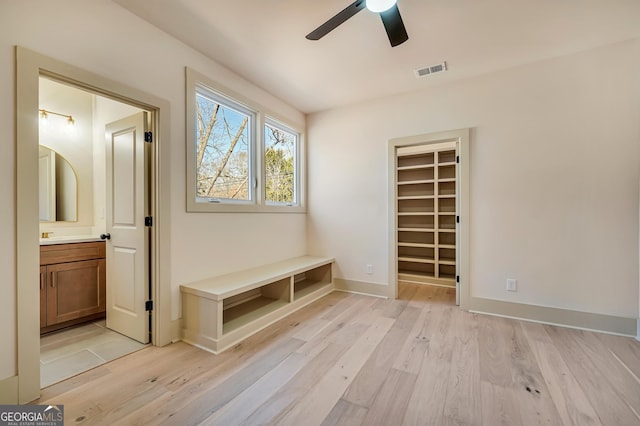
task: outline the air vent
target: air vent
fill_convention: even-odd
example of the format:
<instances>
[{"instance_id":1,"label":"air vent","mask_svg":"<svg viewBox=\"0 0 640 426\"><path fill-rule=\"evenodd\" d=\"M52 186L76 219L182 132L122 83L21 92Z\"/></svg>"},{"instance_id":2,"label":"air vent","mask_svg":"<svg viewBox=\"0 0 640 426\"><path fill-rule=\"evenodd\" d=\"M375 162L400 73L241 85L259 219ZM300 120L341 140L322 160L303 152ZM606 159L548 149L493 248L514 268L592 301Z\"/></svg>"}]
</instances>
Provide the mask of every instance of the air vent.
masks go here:
<instances>
[{"instance_id":1,"label":"air vent","mask_svg":"<svg viewBox=\"0 0 640 426\"><path fill-rule=\"evenodd\" d=\"M432 65L417 69L414 70L416 77L418 78L437 73L442 72L447 70L446 66L446 62L442 62L442 63Z\"/></svg>"}]
</instances>

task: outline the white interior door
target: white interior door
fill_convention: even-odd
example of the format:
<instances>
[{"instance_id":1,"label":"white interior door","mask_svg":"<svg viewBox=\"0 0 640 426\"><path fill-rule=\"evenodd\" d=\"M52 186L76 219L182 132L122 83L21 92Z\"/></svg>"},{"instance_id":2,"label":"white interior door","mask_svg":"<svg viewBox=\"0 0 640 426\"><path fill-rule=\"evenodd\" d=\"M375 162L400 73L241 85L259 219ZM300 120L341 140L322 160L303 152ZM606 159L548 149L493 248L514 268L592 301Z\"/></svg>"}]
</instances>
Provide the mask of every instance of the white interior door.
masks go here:
<instances>
[{"instance_id":1,"label":"white interior door","mask_svg":"<svg viewBox=\"0 0 640 426\"><path fill-rule=\"evenodd\" d=\"M147 118L145 111L106 125L106 178L107 185L106 216L106 233L111 237L106 241L107 287L107 327L143 343L149 343L149 315L145 308L145 303L149 298L149 268L148 229L145 225L145 218L148 214L148 174L146 169L144 133L146 129Z\"/></svg>"}]
</instances>

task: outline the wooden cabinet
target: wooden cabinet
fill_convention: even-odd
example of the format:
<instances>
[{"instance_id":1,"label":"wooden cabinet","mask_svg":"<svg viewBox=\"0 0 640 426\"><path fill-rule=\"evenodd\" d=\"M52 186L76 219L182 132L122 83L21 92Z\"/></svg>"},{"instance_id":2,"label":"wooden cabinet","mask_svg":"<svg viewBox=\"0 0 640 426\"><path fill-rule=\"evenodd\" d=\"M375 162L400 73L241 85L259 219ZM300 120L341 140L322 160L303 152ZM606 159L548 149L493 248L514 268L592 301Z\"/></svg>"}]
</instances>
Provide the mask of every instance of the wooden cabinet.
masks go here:
<instances>
[{"instance_id":1,"label":"wooden cabinet","mask_svg":"<svg viewBox=\"0 0 640 426\"><path fill-rule=\"evenodd\" d=\"M60 244L41 246L40 253L40 320L41 332L47 332L104 316L106 309L106 290L105 247L104 242L91 242L87 243Z\"/></svg>"},{"instance_id":2,"label":"wooden cabinet","mask_svg":"<svg viewBox=\"0 0 640 426\"><path fill-rule=\"evenodd\" d=\"M455 145L449 146L438 145L438 147L409 147L398 150L397 164L397 246L398 280L404 281L441 285L454 287L456 272L456 183L457 168Z\"/></svg>"},{"instance_id":3,"label":"wooden cabinet","mask_svg":"<svg viewBox=\"0 0 640 426\"><path fill-rule=\"evenodd\" d=\"M46 327L47 323L47 288L46 284L47 274L47 266L40 266L40 329Z\"/></svg>"}]
</instances>

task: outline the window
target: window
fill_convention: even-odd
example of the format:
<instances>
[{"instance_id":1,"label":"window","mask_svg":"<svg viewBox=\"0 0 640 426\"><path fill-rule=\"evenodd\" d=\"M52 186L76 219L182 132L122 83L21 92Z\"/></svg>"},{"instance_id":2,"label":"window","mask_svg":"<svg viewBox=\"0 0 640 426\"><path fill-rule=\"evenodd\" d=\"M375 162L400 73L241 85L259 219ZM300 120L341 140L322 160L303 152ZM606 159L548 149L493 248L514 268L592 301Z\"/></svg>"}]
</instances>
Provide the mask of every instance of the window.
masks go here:
<instances>
[{"instance_id":1,"label":"window","mask_svg":"<svg viewBox=\"0 0 640 426\"><path fill-rule=\"evenodd\" d=\"M297 178L296 163L297 155L298 135L293 131L270 120L268 120L264 127L264 154L265 186L265 199L268 204L289 206L297 204L297 190L296 186Z\"/></svg>"},{"instance_id":2,"label":"window","mask_svg":"<svg viewBox=\"0 0 640 426\"><path fill-rule=\"evenodd\" d=\"M286 212L293 213L305 211L305 175L303 131L253 102L209 80L201 74L187 68L187 210L194 212Z\"/></svg>"},{"instance_id":3,"label":"window","mask_svg":"<svg viewBox=\"0 0 640 426\"><path fill-rule=\"evenodd\" d=\"M254 199L252 181L252 131L255 114L234 101L227 99L202 87L196 87L196 197L202 201L209 202L215 202L224 199L230 201L250 201Z\"/></svg>"}]
</instances>

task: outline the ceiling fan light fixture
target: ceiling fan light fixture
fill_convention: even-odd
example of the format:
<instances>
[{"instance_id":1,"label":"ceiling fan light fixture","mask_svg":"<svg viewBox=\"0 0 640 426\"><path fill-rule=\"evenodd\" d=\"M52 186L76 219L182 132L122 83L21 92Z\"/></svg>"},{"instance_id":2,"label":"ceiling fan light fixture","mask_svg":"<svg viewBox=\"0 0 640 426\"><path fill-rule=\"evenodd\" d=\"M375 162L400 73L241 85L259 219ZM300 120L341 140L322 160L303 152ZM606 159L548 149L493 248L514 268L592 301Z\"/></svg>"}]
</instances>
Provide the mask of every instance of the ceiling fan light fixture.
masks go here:
<instances>
[{"instance_id":1,"label":"ceiling fan light fixture","mask_svg":"<svg viewBox=\"0 0 640 426\"><path fill-rule=\"evenodd\" d=\"M365 7L374 13L378 13L381 19L388 37L391 47L395 47L407 41L409 37L407 33L399 10L395 0L356 0L345 8L306 36L307 40L319 40L349 19L365 8Z\"/></svg>"},{"instance_id":2,"label":"ceiling fan light fixture","mask_svg":"<svg viewBox=\"0 0 640 426\"><path fill-rule=\"evenodd\" d=\"M379 13L386 11L392 7L396 4L397 0L366 0L366 8L372 12Z\"/></svg>"}]
</instances>

